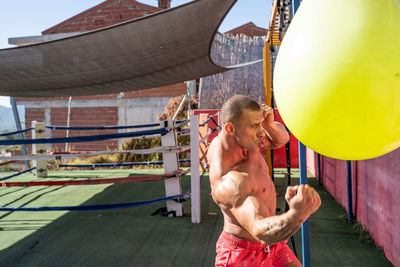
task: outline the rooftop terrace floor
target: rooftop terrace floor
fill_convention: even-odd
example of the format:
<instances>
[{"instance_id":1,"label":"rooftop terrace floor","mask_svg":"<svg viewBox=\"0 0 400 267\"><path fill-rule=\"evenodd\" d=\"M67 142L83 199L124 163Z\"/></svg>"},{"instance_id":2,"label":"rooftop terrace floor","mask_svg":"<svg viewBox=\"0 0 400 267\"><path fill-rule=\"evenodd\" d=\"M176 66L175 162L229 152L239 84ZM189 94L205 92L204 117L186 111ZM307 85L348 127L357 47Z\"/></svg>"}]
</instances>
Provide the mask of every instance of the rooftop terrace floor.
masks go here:
<instances>
[{"instance_id":1,"label":"rooftop terrace floor","mask_svg":"<svg viewBox=\"0 0 400 267\"><path fill-rule=\"evenodd\" d=\"M124 209L99 211L88 211L0 212L0 266L172 266L214 266L215 244L223 225L223 217L219 209L211 199L208 177L204 176L201 187L202 203L202 222L198 224L191 224L190 201L184 202L185 216L173 218L164 217L160 215L150 216L154 211L166 205L164 203ZM379 250L360 242L358 236L352 229L352 225L345 221L344 211L326 191L317 183L316 179L310 178L309 183L318 190L322 199L322 206L310 219L310 238L311 266L383 266L393 266L382 254ZM35 206L58 206L99 204L138 201L164 197L164 182L144 182L142 183L78 186L30 187L0 188L0 206L6 207ZM6 181L89 179L97 179L146 174L162 173L161 169L142 170L121 169L115 170L63 171L50 172L48 178L36 178L31 174L25 174ZM275 181L278 194L278 208L284 210L284 195L286 179L282 168L275 171ZM295 235L296 248L301 261L301 232ZM184 176L182 180L183 193L190 189L190 176ZM298 170L293 170L292 184L298 183ZM0 173L0 178L10 174Z\"/></svg>"}]
</instances>

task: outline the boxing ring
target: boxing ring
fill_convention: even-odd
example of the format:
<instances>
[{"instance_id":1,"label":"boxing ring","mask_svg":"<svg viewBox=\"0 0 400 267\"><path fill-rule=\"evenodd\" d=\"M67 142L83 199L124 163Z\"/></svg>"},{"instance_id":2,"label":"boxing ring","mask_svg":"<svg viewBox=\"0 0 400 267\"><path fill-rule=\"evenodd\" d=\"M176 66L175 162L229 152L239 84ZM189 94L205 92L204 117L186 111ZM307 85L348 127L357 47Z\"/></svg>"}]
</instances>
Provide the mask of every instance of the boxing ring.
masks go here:
<instances>
[{"instance_id":1,"label":"boxing ring","mask_svg":"<svg viewBox=\"0 0 400 267\"><path fill-rule=\"evenodd\" d=\"M32 145L32 154L25 156L0 157L1 165L13 164L17 161L32 161L34 167L0 178L0 191L16 187L26 188L31 187L74 186L84 186L93 185L134 183L154 181L163 181L165 185L165 197L160 197L153 199L120 203L105 203L90 205L70 206L18 207L4 206L0 207L0 212L31 211L84 211L128 208L162 202L166 203L168 216L184 216L182 202L191 199L191 219L193 223L200 223L201 219L200 194L200 182L208 170L208 166L206 158L209 138L219 128L214 115L202 114L193 114L189 121L163 121L158 124L151 124L128 126L71 127L55 126L46 126L42 123L32 122L33 127L16 132L4 133L3 137L32 131L32 139L0 140L0 146ZM95 179L47 180L47 165L49 160L55 160L57 168L66 168L72 171L76 168L112 168L137 166L164 165L164 174L156 174ZM161 136L162 146L145 149L133 150L97 151L86 153L54 153L46 151L45 144L84 142L122 138L141 138ZM124 154L122 153L141 154L162 153L163 161L132 162L85 164L67 164L61 162L70 159L108 154ZM130 129L139 129L141 130L129 132L109 134L79 136L60 138L47 138L45 129L56 130L69 130ZM177 146L177 136L179 132L186 134L190 129L190 146ZM182 194L181 178L191 172L191 189L187 192ZM26 181L18 181L18 176L32 172L37 178ZM190 151L190 159L179 159L178 153ZM180 163L191 163L190 168L180 168ZM185 125L190 124L190 128ZM214 128L209 128L210 124Z\"/></svg>"}]
</instances>

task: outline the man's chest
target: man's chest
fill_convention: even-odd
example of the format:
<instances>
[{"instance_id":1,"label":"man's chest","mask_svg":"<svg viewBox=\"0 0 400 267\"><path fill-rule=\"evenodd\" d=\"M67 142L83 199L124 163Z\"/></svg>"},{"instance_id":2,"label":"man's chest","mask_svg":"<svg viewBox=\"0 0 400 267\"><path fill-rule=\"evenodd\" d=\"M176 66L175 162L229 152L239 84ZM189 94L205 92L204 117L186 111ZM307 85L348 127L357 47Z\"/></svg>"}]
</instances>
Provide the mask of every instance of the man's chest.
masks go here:
<instances>
[{"instance_id":1,"label":"man's chest","mask_svg":"<svg viewBox=\"0 0 400 267\"><path fill-rule=\"evenodd\" d=\"M251 182L252 186L252 191L253 195L257 197L260 201L266 204L269 203L276 203L276 197L275 186L272 180L269 176L268 168L264 161L260 162L254 161L252 164L251 172L249 176L253 178Z\"/></svg>"}]
</instances>

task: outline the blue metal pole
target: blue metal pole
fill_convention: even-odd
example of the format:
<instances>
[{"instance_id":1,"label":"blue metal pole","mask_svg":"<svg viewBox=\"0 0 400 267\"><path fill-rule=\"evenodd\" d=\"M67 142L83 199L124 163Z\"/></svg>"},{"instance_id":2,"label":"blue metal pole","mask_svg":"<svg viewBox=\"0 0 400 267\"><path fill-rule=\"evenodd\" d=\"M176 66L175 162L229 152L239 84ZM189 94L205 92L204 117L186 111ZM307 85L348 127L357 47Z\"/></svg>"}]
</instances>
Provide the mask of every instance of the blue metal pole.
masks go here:
<instances>
[{"instance_id":1,"label":"blue metal pole","mask_svg":"<svg viewBox=\"0 0 400 267\"><path fill-rule=\"evenodd\" d=\"M293 14L295 14L300 5L300 0L293 0L292 5L293 10Z\"/></svg>"},{"instance_id":2,"label":"blue metal pole","mask_svg":"<svg viewBox=\"0 0 400 267\"><path fill-rule=\"evenodd\" d=\"M319 153L317 155L318 172L318 181L319 185L322 185L322 179L321 174L322 176L321 167L321 157Z\"/></svg>"},{"instance_id":3,"label":"blue metal pole","mask_svg":"<svg viewBox=\"0 0 400 267\"><path fill-rule=\"evenodd\" d=\"M351 222L353 216L352 213L352 183L351 166L351 161L346 161L347 177L347 185L348 203L348 222Z\"/></svg>"},{"instance_id":4,"label":"blue metal pole","mask_svg":"<svg viewBox=\"0 0 400 267\"><path fill-rule=\"evenodd\" d=\"M302 246L303 266L305 267L310 267L310 257L309 234L309 223L307 219L302 225L301 232L302 230ZM304 145L299 141L299 153L300 175L300 184L307 184L307 178L306 155L306 149ZM292 2L293 14L295 14L300 5L300 0L293 0Z\"/></svg>"},{"instance_id":5,"label":"blue metal pole","mask_svg":"<svg viewBox=\"0 0 400 267\"><path fill-rule=\"evenodd\" d=\"M310 267L310 255L309 234L309 225L308 218L302 225L301 229L302 235L302 246L303 266L306 267ZM307 184L307 177L306 156L306 147L299 141L299 153L300 175L300 184Z\"/></svg>"}]
</instances>

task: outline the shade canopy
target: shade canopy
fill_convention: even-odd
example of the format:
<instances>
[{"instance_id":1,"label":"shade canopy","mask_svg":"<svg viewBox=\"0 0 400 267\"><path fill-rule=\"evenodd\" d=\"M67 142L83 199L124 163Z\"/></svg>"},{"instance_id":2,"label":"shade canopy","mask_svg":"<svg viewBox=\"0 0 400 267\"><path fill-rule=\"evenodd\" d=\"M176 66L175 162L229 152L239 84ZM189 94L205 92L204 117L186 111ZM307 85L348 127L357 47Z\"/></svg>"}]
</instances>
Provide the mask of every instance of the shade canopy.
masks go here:
<instances>
[{"instance_id":1,"label":"shade canopy","mask_svg":"<svg viewBox=\"0 0 400 267\"><path fill-rule=\"evenodd\" d=\"M199 0L137 19L109 27L75 36L37 44L0 50L0 95L18 97L47 97L97 95L151 88L167 85L211 75L232 69L216 65L210 58L211 45L215 34L224 17L237 0Z\"/></svg>"}]
</instances>

